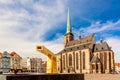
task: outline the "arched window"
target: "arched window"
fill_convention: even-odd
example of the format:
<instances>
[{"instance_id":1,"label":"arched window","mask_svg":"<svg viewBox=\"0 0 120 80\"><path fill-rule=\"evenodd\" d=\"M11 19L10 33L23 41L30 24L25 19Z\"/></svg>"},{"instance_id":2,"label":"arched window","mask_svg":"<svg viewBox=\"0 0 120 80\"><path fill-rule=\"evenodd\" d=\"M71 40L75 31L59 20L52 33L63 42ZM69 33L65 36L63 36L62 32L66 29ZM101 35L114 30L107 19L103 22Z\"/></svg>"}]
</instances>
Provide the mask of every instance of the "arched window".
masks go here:
<instances>
[{"instance_id":1,"label":"arched window","mask_svg":"<svg viewBox=\"0 0 120 80\"><path fill-rule=\"evenodd\" d=\"M82 69L82 54L80 50L80 57L79 55L80 59L80 69Z\"/></svg>"},{"instance_id":2,"label":"arched window","mask_svg":"<svg viewBox=\"0 0 120 80\"><path fill-rule=\"evenodd\" d=\"M63 67L65 70L65 55L63 55Z\"/></svg>"},{"instance_id":3,"label":"arched window","mask_svg":"<svg viewBox=\"0 0 120 80\"><path fill-rule=\"evenodd\" d=\"M78 53L76 53L76 69L78 69Z\"/></svg>"},{"instance_id":4,"label":"arched window","mask_svg":"<svg viewBox=\"0 0 120 80\"><path fill-rule=\"evenodd\" d=\"M85 69L85 63L86 65L85 60L85 52L83 52L83 69Z\"/></svg>"},{"instance_id":5,"label":"arched window","mask_svg":"<svg viewBox=\"0 0 120 80\"><path fill-rule=\"evenodd\" d=\"M102 65L103 63L103 53L100 53L100 58Z\"/></svg>"},{"instance_id":6,"label":"arched window","mask_svg":"<svg viewBox=\"0 0 120 80\"><path fill-rule=\"evenodd\" d=\"M105 51L104 56L104 64L106 70L107 67L107 53Z\"/></svg>"},{"instance_id":7,"label":"arched window","mask_svg":"<svg viewBox=\"0 0 120 80\"><path fill-rule=\"evenodd\" d=\"M69 54L69 66L72 66L72 56L73 55Z\"/></svg>"},{"instance_id":8,"label":"arched window","mask_svg":"<svg viewBox=\"0 0 120 80\"><path fill-rule=\"evenodd\" d=\"M111 53L109 51L109 63L111 69Z\"/></svg>"}]
</instances>

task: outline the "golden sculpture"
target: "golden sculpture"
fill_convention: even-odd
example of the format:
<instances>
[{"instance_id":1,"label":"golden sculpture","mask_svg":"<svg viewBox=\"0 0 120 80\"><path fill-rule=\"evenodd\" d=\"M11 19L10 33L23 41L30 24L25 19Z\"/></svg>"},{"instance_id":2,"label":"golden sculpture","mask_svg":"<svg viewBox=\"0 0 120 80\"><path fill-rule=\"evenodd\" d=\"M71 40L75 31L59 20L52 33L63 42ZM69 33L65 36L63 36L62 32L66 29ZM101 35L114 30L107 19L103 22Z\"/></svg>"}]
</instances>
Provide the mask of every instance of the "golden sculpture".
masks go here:
<instances>
[{"instance_id":1,"label":"golden sculpture","mask_svg":"<svg viewBox=\"0 0 120 80\"><path fill-rule=\"evenodd\" d=\"M47 62L46 73L58 73L57 68L57 58L55 54L43 46L42 45L38 46L40 45L36 46L37 51L41 52L42 53L47 56Z\"/></svg>"}]
</instances>

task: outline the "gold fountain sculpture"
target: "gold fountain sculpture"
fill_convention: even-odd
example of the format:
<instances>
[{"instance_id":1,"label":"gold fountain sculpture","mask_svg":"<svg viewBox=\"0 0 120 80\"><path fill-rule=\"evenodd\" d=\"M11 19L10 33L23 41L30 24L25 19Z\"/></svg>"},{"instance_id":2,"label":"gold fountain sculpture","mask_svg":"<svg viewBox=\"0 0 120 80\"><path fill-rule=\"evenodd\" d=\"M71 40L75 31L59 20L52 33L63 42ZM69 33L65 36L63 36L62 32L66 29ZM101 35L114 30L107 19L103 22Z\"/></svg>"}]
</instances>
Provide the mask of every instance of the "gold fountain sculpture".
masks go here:
<instances>
[{"instance_id":1,"label":"gold fountain sculpture","mask_svg":"<svg viewBox=\"0 0 120 80\"><path fill-rule=\"evenodd\" d=\"M58 73L57 66L57 58L55 54L48 49L46 48L42 45L37 45L36 48L36 50L42 53L47 56L47 62L46 73Z\"/></svg>"}]
</instances>

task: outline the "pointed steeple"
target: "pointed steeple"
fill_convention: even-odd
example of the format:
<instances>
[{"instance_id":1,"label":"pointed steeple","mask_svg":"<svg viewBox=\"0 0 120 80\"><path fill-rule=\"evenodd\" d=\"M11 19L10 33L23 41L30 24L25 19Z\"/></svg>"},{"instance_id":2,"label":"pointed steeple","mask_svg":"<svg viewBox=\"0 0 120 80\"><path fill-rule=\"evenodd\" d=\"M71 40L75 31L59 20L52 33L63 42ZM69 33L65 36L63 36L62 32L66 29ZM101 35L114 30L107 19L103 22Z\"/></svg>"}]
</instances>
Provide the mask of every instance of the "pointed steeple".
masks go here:
<instances>
[{"instance_id":1,"label":"pointed steeple","mask_svg":"<svg viewBox=\"0 0 120 80\"><path fill-rule=\"evenodd\" d=\"M70 13L68 8L68 12L67 23L67 32L65 33L71 33L72 31L71 26Z\"/></svg>"}]
</instances>

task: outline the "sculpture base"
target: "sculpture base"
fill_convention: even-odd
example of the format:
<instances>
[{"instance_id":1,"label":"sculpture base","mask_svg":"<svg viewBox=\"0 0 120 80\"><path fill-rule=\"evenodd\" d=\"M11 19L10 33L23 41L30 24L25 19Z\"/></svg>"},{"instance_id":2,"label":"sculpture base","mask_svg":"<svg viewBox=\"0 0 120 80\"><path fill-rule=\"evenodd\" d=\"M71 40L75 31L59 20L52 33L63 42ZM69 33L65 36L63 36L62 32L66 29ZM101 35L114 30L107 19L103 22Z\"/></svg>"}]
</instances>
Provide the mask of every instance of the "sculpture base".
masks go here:
<instances>
[{"instance_id":1,"label":"sculpture base","mask_svg":"<svg viewBox=\"0 0 120 80\"><path fill-rule=\"evenodd\" d=\"M15 75L2 75L0 76L0 80L1 80L2 77L2 80L84 80L84 74L17 74Z\"/></svg>"}]
</instances>

